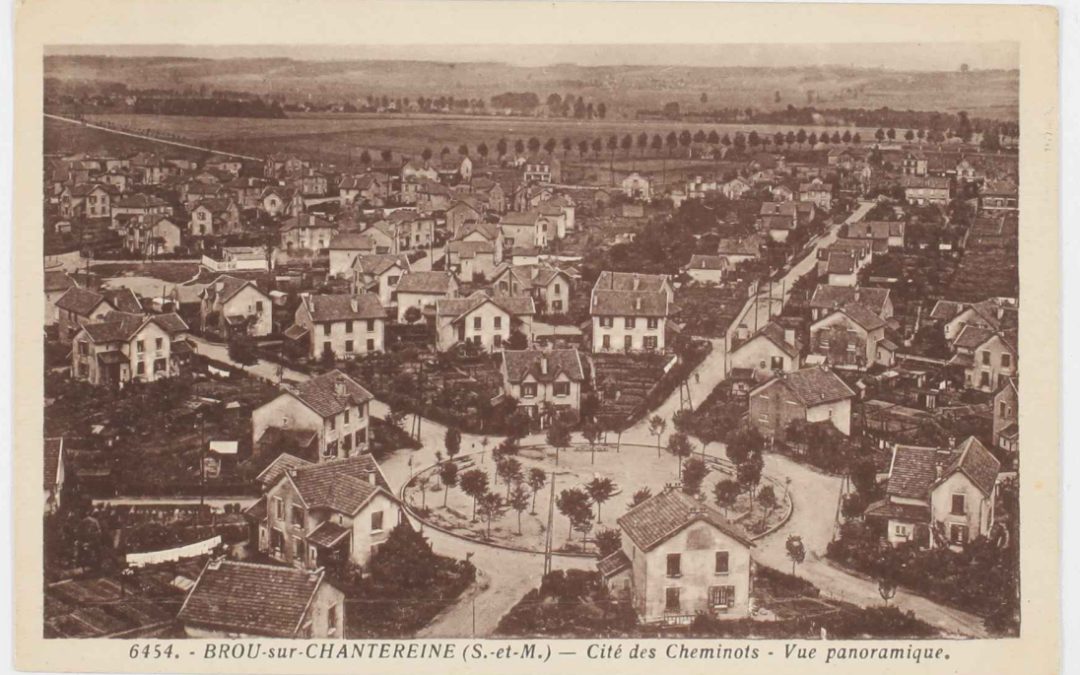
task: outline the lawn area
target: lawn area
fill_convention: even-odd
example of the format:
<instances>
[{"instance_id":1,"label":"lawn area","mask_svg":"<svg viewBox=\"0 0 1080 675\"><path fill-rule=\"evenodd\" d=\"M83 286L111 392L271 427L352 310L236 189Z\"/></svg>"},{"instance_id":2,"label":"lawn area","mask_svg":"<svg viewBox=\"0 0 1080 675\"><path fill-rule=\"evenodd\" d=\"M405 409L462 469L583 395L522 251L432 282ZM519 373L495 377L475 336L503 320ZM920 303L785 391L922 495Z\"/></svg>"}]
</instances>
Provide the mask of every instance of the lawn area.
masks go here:
<instances>
[{"instance_id":1,"label":"lawn area","mask_svg":"<svg viewBox=\"0 0 1080 675\"><path fill-rule=\"evenodd\" d=\"M129 277L150 278L171 284L183 283L191 279L200 273L201 266L197 263L175 262L115 262L94 264L91 270L104 279Z\"/></svg>"},{"instance_id":2,"label":"lawn area","mask_svg":"<svg viewBox=\"0 0 1080 675\"><path fill-rule=\"evenodd\" d=\"M590 535L595 535L599 530L616 527L615 521L627 511L634 492L647 487L654 495L679 482L676 458L663 449L658 458L656 448L637 445L597 445L594 464L588 444L580 444L559 452L559 465L555 465L555 449L545 446L532 446L521 449L516 456L526 477L530 469L539 468L545 472L549 481L552 474L558 472L555 488L556 500L563 489L582 488L595 477L608 478L615 484L616 493L598 508L593 504L594 525ZM490 526L481 519L472 520L473 500L458 486L446 492L440 484L435 467L427 467L410 482L405 492L406 503L419 512L425 513L428 521L457 535L542 552L545 543L551 488L548 482L536 492L534 509L531 505L521 515L519 532L518 513L511 509L493 519ZM784 516L785 507L781 506L768 513L756 502L751 513L749 496L743 493L729 512L730 519L749 536L763 518L767 528L776 523ZM555 508L553 545L556 551L595 553L595 546L590 538L583 544L580 531L571 531L569 521ZM490 491L506 498L508 491L505 481L495 476L495 467L489 453L484 453L483 462L477 454L458 459L459 476L471 469L478 469L488 474ZM715 482L732 477L713 468L704 480L701 490L710 500ZM425 477L428 481L426 491L419 488ZM778 497L783 498L783 490L775 487Z\"/></svg>"}]
</instances>

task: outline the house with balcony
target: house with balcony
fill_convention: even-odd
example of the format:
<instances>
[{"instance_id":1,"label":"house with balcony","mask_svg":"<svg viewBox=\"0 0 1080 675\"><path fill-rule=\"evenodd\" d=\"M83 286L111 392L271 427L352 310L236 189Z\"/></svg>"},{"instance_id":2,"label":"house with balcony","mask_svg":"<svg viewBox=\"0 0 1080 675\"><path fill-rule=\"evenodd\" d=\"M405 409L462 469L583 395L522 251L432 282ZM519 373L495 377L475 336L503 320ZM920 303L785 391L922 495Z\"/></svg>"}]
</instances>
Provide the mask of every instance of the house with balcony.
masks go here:
<instances>
[{"instance_id":1,"label":"house with balcony","mask_svg":"<svg viewBox=\"0 0 1080 675\"><path fill-rule=\"evenodd\" d=\"M329 350L338 359L352 358L361 355L384 351L386 311L375 293L365 293L360 295L337 294L304 295L294 315L294 324L286 332L288 338L307 342L305 351L310 358L317 359Z\"/></svg>"},{"instance_id":2,"label":"house with balcony","mask_svg":"<svg viewBox=\"0 0 1080 675\"><path fill-rule=\"evenodd\" d=\"M364 568L377 547L385 542L391 530L401 521L402 511L372 455L366 454L343 459L312 463L284 454L263 472L265 488L262 500L247 511L257 521L259 550L281 562L305 569L326 568L340 571L346 563Z\"/></svg>"},{"instance_id":3,"label":"house with balcony","mask_svg":"<svg viewBox=\"0 0 1080 675\"><path fill-rule=\"evenodd\" d=\"M438 300L435 307L436 329L436 349L443 352L460 343L469 343L488 351L500 350L514 331L520 332L530 343L532 339L532 321L536 311L531 297L523 296L489 295L480 290L465 298L449 298Z\"/></svg>"},{"instance_id":4,"label":"house with balcony","mask_svg":"<svg viewBox=\"0 0 1080 675\"><path fill-rule=\"evenodd\" d=\"M737 530L717 508L686 494L677 488L670 487L628 510L617 522L623 535L621 549L598 561L597 566L608 587L619 598L628 600L642 623L688 624L700 613L724 619L738 619L749 617L753 543Z\"/></svg>"},{"instance_id":5,"label":"house with balcony","mask_svg":"<svg viewBox=\"0 0 1080 675\"><path fill-rule=\"evenodd\" d=\"M369 403L374 396L352 378L337 369L295 385L284 387L280 395L252 411L252 446L258 446L265 433L280 435L283 430L288 436L299 429L317 435L313 446L317 450L313 459L319 461L347 458L368 452L370 447L369 426Z\"/></svg>"},{"instance_id":6,"label":"house with balcony","mask_svg":"<svg viewBox=\"0 0 1080 675\"><path fill-rule=\"evenodd\" d=\"M176 376L181 373L181 365L194 350L187 340L188 327L179 316L173 313L148 316L121 312L110 312L97 321L83 325L72 341L71 372L73 378L98 386L119 388L130 382L152 382Z\"/></svg>"},{"instance_id":7,"label":"house with balcony","mask_svg":"<svg viewBox=\"0 0 1080 675\"><path fill-rule=\"evenodd\" d=\"M204 287L200 294L200 316L203 329L212 329L224 335L241 334L260 337L273 333L272 304L270 296L259 288L253 281L229 275L219 275L214 281Z\"/></svg>"},{"instance_id":8,"label":"house with balcony","mask_svg":"<svg viewBox=\"0 0 1080 675\"><path fill-rule=\"evenodd\" d=\"M344 638L346 625L345 598L344 593L329 582L324 569L303 569L214 558L209 560L189 592L176 617L186 637L207 639L270 638L335 640Z\"/></svg>"},{"instance_id":9,"label":"house with balcony","mask_svg":"<svg viewBox=\"0 0 1080 675\"><path fill-rule=\"evenodd\" d=\"M547 423L546 415L569 411L580 412L582 386L585 381L585 372L580 352L576 349L554 349L546 351L531 349L527 350L502 350L502 360L503 392L517 401L519 408L523 410L533 419L540 419L542 424Z\"/></svg>"},{"instance_id":10,"label":"house with balcony","mask_svg":"<svg viewBox=\"0 0 1080 675\"><path fill-rule=\"evenodd\" d=\"M864 515L868 523L876 525L884 538L892 545L913 542L921 548L944 546L958 548L979 537L988 535L995 522L995 503L1000 462L973 435L954 448L941 448L898 445L894 446L885 492L885 498L869 505Z\"/></svg>"}]
</instances>

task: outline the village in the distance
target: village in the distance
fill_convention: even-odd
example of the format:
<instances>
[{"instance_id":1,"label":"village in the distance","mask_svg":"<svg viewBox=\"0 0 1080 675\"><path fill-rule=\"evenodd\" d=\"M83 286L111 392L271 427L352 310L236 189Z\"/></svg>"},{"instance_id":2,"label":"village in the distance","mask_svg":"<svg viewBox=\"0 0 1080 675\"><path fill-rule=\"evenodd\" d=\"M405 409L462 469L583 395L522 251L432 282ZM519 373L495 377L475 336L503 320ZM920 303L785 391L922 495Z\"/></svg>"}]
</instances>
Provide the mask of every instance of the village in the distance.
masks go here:
<instances>
[{"instance_id":1,"label":"village in the distance","mask_svg":"<svg viewBox=\"0 0 1080 675\"><path fill-rule=\"evenodd\" d=\"M44 238L44 636L48 638L301 638L628 637L861 639L980 638L1018 635L1020 622L1018 445L1018 127L1015 106L987 103L969 92L1016 94L1017 74L952 64L940 73L865 69L585 68L399 62L68 55L45 57Z\"/></svg>"}]
</instances>

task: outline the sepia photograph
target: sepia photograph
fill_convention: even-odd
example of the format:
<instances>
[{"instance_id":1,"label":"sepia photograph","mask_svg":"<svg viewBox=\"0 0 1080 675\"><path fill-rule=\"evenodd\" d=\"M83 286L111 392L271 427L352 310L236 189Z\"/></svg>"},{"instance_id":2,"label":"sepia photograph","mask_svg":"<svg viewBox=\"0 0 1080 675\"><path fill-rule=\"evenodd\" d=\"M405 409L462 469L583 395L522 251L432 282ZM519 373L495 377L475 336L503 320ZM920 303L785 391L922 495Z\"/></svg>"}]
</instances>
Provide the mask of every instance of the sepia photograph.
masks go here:
<instances>
[{"instance_id":1,"label":"sepia photograph","mask_svg":"<svg viewBox=\"0 0 1080 675\"><path fill-rule=\"evenodd\" d=\"M1042 340L1032 322L1056 328L1056 148L1021 162L1050 122L1031 119L1030 30L1011 39L974 19L951 40L916 40L905 23L895 39L785 33L708 43L692 32L681 42L628 32L622 41L545 33L540 41L443 35L443 40L271 39L258 30L228 38L105 33L85 43L46 30L20 77L39 94L22 150L39 169L18 195L28 219L15 254L22 316L42 316L15 357L31 394L20 449L21 495L42 475L45 495L19 501L23 517L41 508L40 528L16 533L35 553L20 568L37 578L19 628L42 646L104 645L122 670L237 669L236 655L312 670L329 658L400 661L400 666L489 659L484 668L576 658L693 661L857 668L930 666L971 673L978 649L1056 640L1057 562L1031 556L1057 556L1057 385L1056 334ZM1032 368L1021 400L1020 343ZM490 28L511 23L495 2Z\"/></svg>"}]
</instances>

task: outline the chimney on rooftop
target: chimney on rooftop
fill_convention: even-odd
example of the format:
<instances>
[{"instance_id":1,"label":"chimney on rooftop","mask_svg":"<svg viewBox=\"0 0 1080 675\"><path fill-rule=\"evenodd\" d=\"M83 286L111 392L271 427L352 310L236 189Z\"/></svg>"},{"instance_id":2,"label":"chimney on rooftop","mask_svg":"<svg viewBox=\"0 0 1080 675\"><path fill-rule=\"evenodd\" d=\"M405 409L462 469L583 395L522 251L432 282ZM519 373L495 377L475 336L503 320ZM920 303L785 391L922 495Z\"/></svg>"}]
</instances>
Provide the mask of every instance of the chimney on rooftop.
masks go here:
<instances>
[{"instance_id":1,"label":"chimney on rooftop","mask_svg":"<svg viewBox=\"0 0 1080 675\"><path fill-rule=\"evenodd\" d=\"M334 384L334 389L335 395L339 398L345 398L347 395L347 390L345 382L341 379L337 379Z\"/></svg>"},{"instance_id":2,"label":"chimney on rooftop","mask_svg":"<svg viewBox=\"0 0 1080 675\"><path fill-rule=\"evenodd\" d=\"M548 373L548 357L546 353L542 353L540 359L540 369L542 374L547 375Z\"/></svg>"},{"instance_id":3,"label":"chimney on rooftop","mask_svg":"<svg viewBox=\"0 0 1080 675\"><path fill-rule=\"evenodd\" d=\"M636 291L640 289L640 277L636 272L633 277L633 290Z\"/></svg>"},{"instance_id":4,"label":"chimney on rooftop","mask_svg":"<svg viewBox=\"0 0 1080 675\"><path fill-rule=\"evenodd\" d=\"M640 311L642 307L642 301L640 297L636 297L635 300L635 309L636 311Z\"/></svg>"},{"instance_id":5,"label":"chimney on rooftop","mask_svg":"<svg viewBox=\"0 0 1080 675\"><path fill-rule=\"evenodd\" d=\"M359 307L358 304L358 300L355 296L350 298L350 305L352 313L358 312Z\"/></svg>"}]
</instances>

